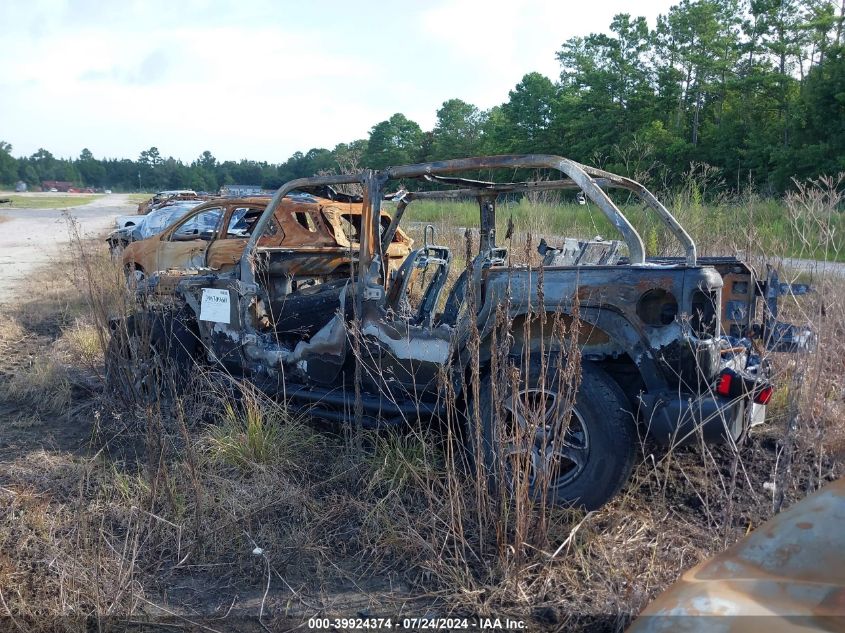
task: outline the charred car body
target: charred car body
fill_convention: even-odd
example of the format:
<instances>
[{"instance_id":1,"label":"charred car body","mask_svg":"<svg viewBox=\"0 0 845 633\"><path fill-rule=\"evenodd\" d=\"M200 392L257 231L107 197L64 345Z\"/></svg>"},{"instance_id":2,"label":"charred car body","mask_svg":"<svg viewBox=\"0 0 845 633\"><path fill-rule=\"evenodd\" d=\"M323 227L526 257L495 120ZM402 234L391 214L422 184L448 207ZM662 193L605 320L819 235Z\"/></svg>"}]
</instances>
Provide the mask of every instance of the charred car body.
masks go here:
<instances>
[{"instance_id":1,"label":"charred car body","mask_svg":"<svg viewBox=\"0 0 845 633\"><path fill-rule=\"evenodd\" d=\"M138 226L144 222L144 216L161 207L167 204L178 201L194 201L198 203L209 199L209 196L199 195L192 190L174 190L158 192L152 197L138 204L137 212L132 215L122 215L115 218L116 231L121 231L127 228L130 232L132 227ZM128 230L123 232L128 234Z\"/></svg>"},{"instance_id":2,"label":"charred car body","mask_svg":"<svg viewBox=\"0 0 845 633\"><path fill-rule=\"evenodd\" d=\"M146 239L158 233L181 218L197 206L202 204L202 200L187 200L173 201L163 205L143 216L128 216L135 220L110 233L105 240L113 257L122 256L123 250L133 242Z\"/></svg>"},{"instance_id":3,"label":"charred car body","mask_svg":"<svg viewBox=\"0 0 845 633\"><path fill-rule=\"evenodd\" d=\"M174 200L181 199L185 200L192 199L201 199L196 192L188 189L182 190L168 190L158 192L146 201L139 203L137 210L137 215L145 215L162 204L170 200Z\"/></svg>"},{"instance_id":4,"label":"charred car body","mask_svg":"<svg viewBox=\"0 0 845 633\"><path fill-rule=\"evenodd\" d=\"M237 263L230 271L184 278L175 289L183 305L178 315L159 315L154 345L174 359L193 358L218 363L309 409L315 416L342 421L353 411L356 423L376 428L440 416L454 402L465 404L467 437L481 440L477 455L493 482L516 483L514 459L522 459L532 492L551 502L596 507L614 495L631 474L637 444L637 425L661 443L684 442L702 436L707 441L736 440L752 422L761 418L772 389L748 338L755 335L774 347L793 347L806 340L794 327L776 322L776 290L736 258L698 258L694 242L671 214L645 187L629 179L550 155L484 157L395 167L356 174L294 180L281 187L255 224ZM266 237L279 227L275 218L288 193L297 189L351 183L363 187L358 243L345 274L304 283L298 276L307 253L267 245ZM566 240L556 246L540 243L541 269L509 264L509 252L496 241L496 205L500 195L567 189L583 192L621 234L621 240ZM453 252L426 239L393 273L389 272L390 249L407 207L417 199L476 198L480 215L479 248L445 295ZM658 216L681 245L681 258L647 258L638 233L604 190L621 189L633 194ZM553 386L569 348L549 331L552 318L571 328L580 350L580 385L566 408L564 394ZM551 170L561 172L560 180L495 183L457 177L471 170ZM380 209L391 182L419 179L438 189L402 193L388 222ZM504 356L523 369L520 379L496 385L493 367ZM131 348L121 337L138 335L133 324L115 328L115 350ZM408 288L414 279L423 281L418 304L408 310ZM760 296L767 298L762 324L754 325ZM496 336L503 319L510 335Z\"/></svg>"},{"instance_id":5,"label":"charred car body","mask_svg":"<svg viewBox=\"0 0 845 633\"><path fill-rule=\"evenodd\" d=\"M845 517L845 479L839 479L771 518L733 546L687 571L640 614L627 633L708 633L715 630L721 633L743 633L764 631L768 633L818 633L841 631L845 612L845 534L842 528Z\"/></svg>"},{"instance_id":6,"label":"charred car body","mask_svg":"<svg viewBox=\"0 0 845 633\"><path fill-rule=\"evenodd\" d=\"M159 272L144 289L160 292L172 292L173 285L186 275L228 271L239 263L256 224L268 205L269 197L216 198L194 207L156 234L128 245L122 254L126 276L140 282L149 274ZM299 285L349 277L351 260L358 254L362 210L361 201L352 196L339 196L334 190L323 190L333 198L327 198L300 191L288 193L276 206L270 226L257 242L259 250L282 249L292 289ZM410 252L413 242L402 230L396 230L384 253L390 268L396 268ZM390 217L383 213L381 221L383 227L390 225ZM173 206L183 205L191 202L174 202ZM152 213L161 213L169 207L165 207Z\"/></svg>"}]
</instances>

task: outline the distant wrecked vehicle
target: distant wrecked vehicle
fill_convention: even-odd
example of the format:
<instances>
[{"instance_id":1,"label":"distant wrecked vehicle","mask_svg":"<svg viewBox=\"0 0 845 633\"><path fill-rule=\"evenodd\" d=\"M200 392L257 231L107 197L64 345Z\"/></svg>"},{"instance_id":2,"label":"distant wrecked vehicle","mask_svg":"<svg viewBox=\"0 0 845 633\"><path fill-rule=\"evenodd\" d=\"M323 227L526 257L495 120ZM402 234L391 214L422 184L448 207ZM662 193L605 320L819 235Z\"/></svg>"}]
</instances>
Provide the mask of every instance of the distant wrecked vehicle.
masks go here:
<instances>
[{"instance_id":1,"label":"distant wrecked vehicle","mask_svg":"<svg viewBox=\"0 0 845 633\"><path fill-rule=\"evenodd\" d=\"M111 386L122 393L158 397L168 365L184 378L193 362L220 366L318 417L374 428L402 427L435 418L447 422L468 441L467 456L496 490L522 490L547 503L597 508L618 492L631 473L643 433L663 444L734 441L763 418L773 387L751 337L771 349L788 351L810 346L813 334L777 320L777 296L802 289L758 277L750 266L732 257L699 258L695 243L670 212L642 184L552 154L482 157L391 167L382 170L293 180L279 189L234 248L228 248L228 223L221 209L214 234L223 237L215 244L188 233L204 263L229 264L181 278L166 303L145 299L131 317L113 320L107 377ZM496 207L501 197L556 190L580 190L620 233L621 240L554 239L555 245L540 241L541 266L518 265L497 238ZM453 252L425 230L423 244L408 253L408 240L397 238L407 207L416 200L475 198L480 212L475 242L467 228L466 260L452 276ZM633 195L658 217L680 245L680 257L647 257L641 237L605 189ZM356 207L333 204L330 215L316 202L300 210L287 198L294 190L355 183L366 193ZM559 179L498 182L469 179L465 174L529 174L539 169L560 173ZM392 216L382 210L386 190L397 182L420 183L425 188L398 194ZM350 222L355 235L340 245L333 218ZM183 258L177 226L159 238ZM157 287L159 275L152 275L142 286ZM566 373L569 359L578 371Z\"/></svg>"},{"instance_id":2,"label":"distant wrecked vehicle","mask_svg":"<svg viewBox=\"0 0 845 633\"><path fill-rule=\"evenodd\" d=\"M216 198L196 206L158 233L127 245L122 254L122 262L128 278L141 282L148 274L159 272L154 281L157 293L169 288L165 281L169 275L199 274L203 272L231 270L239 262L257 221L267 208L270 197ZM343 197L332 191L332 199L303 192L292 192L279 203L270 226L258 243L263 248L285 248L292 263L287 268L294 286L301 278L326 280L337 277L348 278L350 262L357 257L359 233L361 221L361 201L354 197ZM409 254L413 242L404 232L397 230L385 253L388 262L395 268ZM382 221L384 227L390 224L390 216L384 213Z\"/></svg>"},{"instance_id":3,"label":"distant wrecked vehicle","mask_svg":"<svg viewBox=\"0 0 845 633\"><path fill-rule=\"evenodd\" d=\"M167 190L158 192L146 201L139 203L137 210L137 215L145 215L165 201L175 199L195 199L199 196L193 189L180 189L178 190Z\"/></svg>"},{"instance_id":4,"label":"distant wrecked vehicle","mask_svg":"<svg viewBox=\"0 0 845 633\"><path fill-rule=\"evenodd\" d=\"M202 204L203 200L185 200L167 203L144 216L128 216L136 220L136 221L112 232L107 236L106 240L113 258L122 257L123 250L131 243L139 240L143 240L155 235L177 221L195 207Z\"/></svg>"},{"instance_id":5,"label":"distant wrecked vehicle","mask_svg":"<svg viewBox=\"0 0 845 633\"><path fill-rule=\"evenodd\" d=\"M136 213L128 215L123 215L115 217L115 225L117 230L128 228L141 224L144 220L144 216L166 205L172 204L176 202L186 202L193 201L199 203L211 199L211 196L203 195L198 194L192 190L171 190L157 193L148 200L139 203Z\"/></svg>"}]
</instances>

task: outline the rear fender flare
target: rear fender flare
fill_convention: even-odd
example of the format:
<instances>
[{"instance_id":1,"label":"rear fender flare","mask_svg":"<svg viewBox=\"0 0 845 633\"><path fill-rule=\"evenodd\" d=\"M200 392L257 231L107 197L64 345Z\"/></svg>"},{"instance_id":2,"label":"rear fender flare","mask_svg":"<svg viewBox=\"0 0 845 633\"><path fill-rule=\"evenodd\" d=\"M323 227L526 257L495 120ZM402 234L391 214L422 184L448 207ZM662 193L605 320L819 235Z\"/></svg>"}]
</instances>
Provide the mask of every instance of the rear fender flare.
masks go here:
<instances>
[{"instance_id":1,"label":"rear fender flare","mask_svg":"<svg viewBox=\"0 0 845 633\"><path fill-rule=\"evenodd\" d=\"M581 323L579 337L588 347L594 345L605 354L624 353L634 362L648 391L666 389L666 382L658 366L656 358L643 339L639 331L622 315L606 307L600 308L581 307L578 312L578 319ZM531 348L539 353L541 341L545 352L560 350L560 341L555 339L552 332L554 319L560 315L571 323L573 316L571 308L561 306L557 309L545 311L545 324L541 332L541 325L536 313L530 327L529 338L532 342ZM524 325L528 312L520 311L513 315L511 331L513 338L510 355L520 355L525 349ZM490 361L491 347L489 343L492 336L493 323L487 323L482 331L482 344L480 352L480 361L483 366ZM467 362L470 356L465 354Z\"/></svg>"}]
</instances>

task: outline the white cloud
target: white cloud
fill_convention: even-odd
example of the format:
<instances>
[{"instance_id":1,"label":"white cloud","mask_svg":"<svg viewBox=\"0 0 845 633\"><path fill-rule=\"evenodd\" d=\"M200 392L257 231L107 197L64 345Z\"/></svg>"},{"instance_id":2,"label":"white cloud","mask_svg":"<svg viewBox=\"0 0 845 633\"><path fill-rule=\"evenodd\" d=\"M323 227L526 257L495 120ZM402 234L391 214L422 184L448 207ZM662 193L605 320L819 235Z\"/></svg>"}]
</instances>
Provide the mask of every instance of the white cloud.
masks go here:
<instances>
[{"instance_id":1,"label":"white cloud","mask_svg":"<svg viewBox=\"0 0 845 633\"><path fill-rule=\"evenodd\" d=\"M527 72L541 72L553 80L558 80L560 69L555 55L566 39L607 30L613 16L621 12L647 16L653 26L657 15L666 12L674 2L670 0L642 0L632 3L621 0L595 0L588 2L541 0L444 0L421 14L421 27L426 36L449 51L458 64L471 68L471 72L463 72L477 97L477 105L489 107L507 100L507 93Z\"/></svg>"},{"instance_id":2,"label":"white cloud","mask_svg":"<svg viewBox=\"0 0 845 633\"><path fill-rule=\"evenodd\" d=\"M485 108L507 100L507 93L526 72L537 70L555 79L559 70L554 54L569 36L605 29L614 13L630 9L622 0L596 0L590 4L534 0L451 0L433 4L396 3L387 12L380 2L277 3L271 0L243 0L236 5L220 0L134 0L106 3L96 0L7 0L0 4L0 23L6 24L0 67L0 139L13 143L16 153L30 154L42 146L61 156L76 155L86 145L98 156L133 157L154 144L165 154L191 160L206 148L222 159L250 158L278 162L295 152L365 137L372 125L399 111L430 129L437 109L444 100L457 96ZM669 0L649 0L633 9L651 17L668 8Z\"/></svg>"},{"instance_id":3,"label":"white cloud","mask_svg":"<svg viewBox=\"0 0 845 633\"><path fill-rule=\"evenodd\" d=\"M346 52L341 55L323 50L314 34L269 27L209 26L186 27L178 24L143 34L123 27L107 31L84 26L71 32L53 33L36 44L21 43L15 60L0 59L3 95L0 99L0 121L16 120L15 130L3 129L17 150L29 153L44 145L60 155L75 154L85 145L98 155L134 155L155 143L163 152L189 160L207 147L225 157L251 157L276 161L283 160L296 149L336 143L365 135L378 111L362 102L362 84L349 79L379 73L379 67Z\"/></svg>"}]
</instances>

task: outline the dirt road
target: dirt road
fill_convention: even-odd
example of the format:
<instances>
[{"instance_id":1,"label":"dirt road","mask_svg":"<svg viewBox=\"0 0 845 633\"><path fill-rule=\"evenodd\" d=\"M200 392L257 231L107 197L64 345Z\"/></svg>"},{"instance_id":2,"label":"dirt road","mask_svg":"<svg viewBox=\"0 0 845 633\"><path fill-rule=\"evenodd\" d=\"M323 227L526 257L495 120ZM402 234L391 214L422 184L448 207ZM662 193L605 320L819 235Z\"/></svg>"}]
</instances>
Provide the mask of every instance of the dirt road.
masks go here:
<instances>
[{"instance_id":1,"label":"dirt road","mask_svg":"<svg viewBox=\"0 0 845 633\"><path fill-rule=\"evenodd\" d=\"M76 219L83 237L94 237L114 227L114 216L132 213L137 206L128 201L128 196L124 194L110 194L102 197L86 205L64 209L28 209L24 208L0 209L0 305L11 300L29 272L62 256L62 251L70 242L68 216Z\"/></svg>"},{"instance_id":2,"label":"dirt road","mask_svg":"<svg viewBox=\"0 0 845 633\"><path fill-rule=\"evenodd\" d=\"M791 268L800 272L811 273L815 275L830 275L841 278L845 276L845 263L839 262L827 262L823 261L793 258L783 258L783 265L789 268Z\"/></svg>"}]
</instances>

